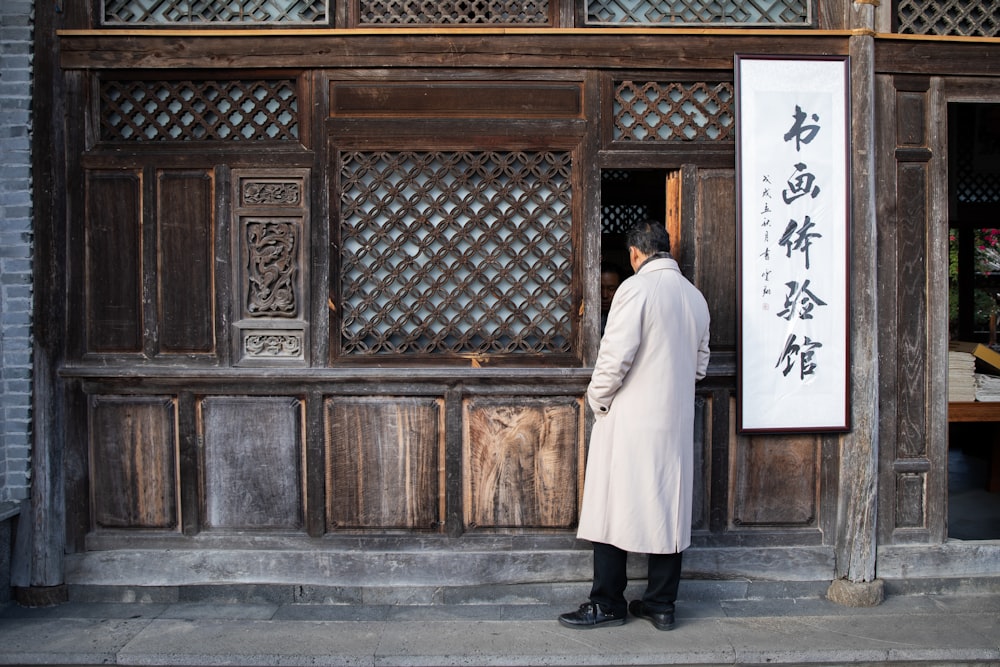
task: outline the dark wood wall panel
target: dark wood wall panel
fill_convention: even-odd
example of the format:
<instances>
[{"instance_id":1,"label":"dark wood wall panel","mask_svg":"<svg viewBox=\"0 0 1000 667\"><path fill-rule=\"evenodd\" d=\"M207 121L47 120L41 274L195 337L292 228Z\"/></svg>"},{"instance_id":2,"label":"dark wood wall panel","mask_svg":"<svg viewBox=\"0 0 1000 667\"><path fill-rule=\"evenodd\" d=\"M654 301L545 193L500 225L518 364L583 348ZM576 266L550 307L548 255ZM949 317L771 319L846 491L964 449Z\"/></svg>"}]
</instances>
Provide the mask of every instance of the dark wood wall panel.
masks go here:
<instances>
[{"instance_id":1,"label":"dark wood wall panel","mask_svg":"<svg viewBox=\"0 0 1000 667\"><path fill-rule=\"evenodd\" d=\"M711 311L711 347L716 348L735 348L736 343L737 283L736 264L736 211L735 172L731 169L702 169L697 171L695 238L694 247L696 254L694 280L705 296Z\"/></svg>"},{"instance_id":2,"label":"dark wood wall panel","mask_svg":"<svg viewBox=\"0 0 1000 667\"><path fill-rule=\"evenodd\" d=\"M90 450L93 514L94 523L97 527L175 529L179 526L177 500L178 444L176 426L176 402L170 397L97 396L90 400Z\"/></svg>"},{"instance_id":3,"label":"dark wood wall panel","mask_svg":"<svg viewBox=\"0 0 1000 667\"><path fill-rule=\"evenodd\" d=\"M926 475L919 473L904 473L897 476L896 497L896 527L901 528L926 528L924 506L924 500L926 493Z\"/></svg>"},{"instance_id":4,"label":"dark wood wall panel","mask_svg":"<svg viewBox=\"0 0 1000 667\"><path fill-rule=\"evenodd\" d=\"M925 455L927 447L926 436L926 386L927 308L926 291L927 277L926 256L927 214L927 164L922 162L899 164L897 176L898 198L897 204L899 213L896 237L899 246L897 319L895 334L898 346L896 363L899 380L897 400L897 457L910 458Z\"/></svg>"},{"instance_id":5,"label":"dark wood wall panel","mask_svg":"<svg viewBox=\"0 0 1000 667\"><path fill-rule=\"evenodd\" d=\"M96 172L87 172L86 180L85 259L85 287L87 350L91 352L141 352L143 343L141 232L141 175L137 172Z\"/></svg>"},{"instance_id":6,"label":"dark wood wall panel","mask_svg":"<svg viewBox=\"0 0 1000 667\"><path fill-rule=\"evenodd\" d=\"M304 521L303 465L304 447L304 418L302 401L290 397L214 396L202 398L199 405L199 437L203 445L203 483L205 526L209 528L250 528L301 529Z\"/></svg>"},{"instance_id":7,"label":"dark wood wall panel","mask_svg":"<svg viewBox=\"0 0 1000 667\"><path fill-rule=\"evenodd\" d=\"M711 464L712 430L712 399L701 396L695 398L694 454L693 465L693 485L692 530L705 530L709 528L711 501L710 497L712 485L711 480L712 468Z\"/></svg>"},{"instance_id":8,"label":"dark wood wall panel","mask_svg":"<svg viewBox=\"0 0 1000 667\"><path fill-rule=\"evenodd\" d=\"M463 476L466 525L471 528L532 527L570 527L576 523L580 485L583 406L581 399L573 397L531 399L469 399L464 403L463 450L464 469Z\"/></svg>"},{"instance_id":9,"label":"dark wood wall panel","mask_svg":"<svg viewBox=\"0 0 1000 667\"><path fill-rule=\"evenodd\" d=\"M158 295L160 308L159 329L160 351L170 353L211 353L214 349L214 278L213 261L214 239L214 183L211 171L178 171L162 170L157 173L156 213L157 217Z\"/></svg>"},{"instance_id":10,"label":"dark wood wall panel","mask_svg":"<svg viewBox=\"0 0 1000 667\"><path fill-rule=\"evenodd\" d=\"M388 528L439 529L444 523L444 399L429 397L334 397L326 401L327 501L327 524L329 530L345 528Z\"/></svg>"},{"instance_id":11,"label":"dark wood wall panel","mask_svg":"<svg viewBox=\"0 0 1000 667\"><path fill-rule=\"evenodd\" d=\"M775 526L814 527L817 521L820 439L813 435L793 435L785 436L769 436L737 437L730 458L732 463L731 520L735 526Z\"/></svg>"},{"instance_id":12,"label":"dark wood wall panel","mask_svg":"<svg viewBox=\"0 0 1000 667\"><path fill-rule=\"evenodd\" d=\"M925 146L927 142L925 117L927 110L926 91L898 91L897 96L896 119L896 137L897 145L903 147Z\"/></svg>"},{"instance_id":13,"label":"dark wood wall panel","mask_svg":"<svg viewBox=\"0 0 1000 667\"><path fill-rule=\"evenodd\" d=\"M932 137L935 111L929 76L892 76L878 80L881 153L886 159L879 168L880 187L887 195L879 212L880 392L880 441L879 530L881 543L898 544L926 542L932 523L943 526L941 515L931 506L928 492L942 471L931 468L933 406L929 406L934 373L945 372L929 365L931 350L928 293L939 289L930 285L934 275L931 239L940 232L933 229L931 193L936 164Z\"/></svg>"},{"instance_id":14,"label":"dark wood wall panel","mask_svg":"<svg viewBox=\"0 0 1000 667\"><path fill-rule=\"evenodd\" d=\"M582 116L582 85L577 82L489 82L459 81L416 82L369 82L333 82L330 87L330 115L344 117L386 116L401 117L439 117L550 118Z\"/></svg>"}]
</instances>

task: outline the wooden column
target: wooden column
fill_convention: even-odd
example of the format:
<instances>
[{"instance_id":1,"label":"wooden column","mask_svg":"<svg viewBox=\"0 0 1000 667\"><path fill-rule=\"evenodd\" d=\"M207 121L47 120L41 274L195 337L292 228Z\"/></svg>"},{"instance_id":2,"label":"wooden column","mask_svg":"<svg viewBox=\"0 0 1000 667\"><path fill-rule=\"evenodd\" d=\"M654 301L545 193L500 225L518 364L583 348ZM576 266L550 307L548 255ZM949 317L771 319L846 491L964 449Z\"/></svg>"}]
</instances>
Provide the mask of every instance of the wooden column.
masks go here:
<instances>
[{"instance_id":1,"label":"wooden column","mask_svg":"<svg viewBox=\"0 0 1000 667\"><path fill-rule=\"evenodd\" d=\"M33 99L35 114L33 141L34 209L33 420L31 499L25 503L20 519L12 566L12 581L18 601L28 606L46 605L66 601L67 593L64 583L63 555L65 551L63 400L62 385L57 373L63 343L64 313L61 294L65 294L63 252L65 240L60 221L65 210L65 195L56 172L66 163L63 157L63 126L66 100L55 32L62 21L73 21L80 8L71 9L68 15L58 16L55 3L39 3L35 10L34 76L36 82Z\"/></svg>"},{"instance_id":2,"label":"wooden column","mask_svg":"<svg viewBox=\"0 0 1000 667\"><path fill-rule=\"evenodd\" d=\"M851 289L852 430L842 441L837 539L836 577L828 592L830 599L849 606L874 606L883 600L882 584L875 576L878 460L878 340L875 182L873 57L874 41L870 36L855 36L850 39L852 108L852 182Z\"/></svg>"}]
</instances>

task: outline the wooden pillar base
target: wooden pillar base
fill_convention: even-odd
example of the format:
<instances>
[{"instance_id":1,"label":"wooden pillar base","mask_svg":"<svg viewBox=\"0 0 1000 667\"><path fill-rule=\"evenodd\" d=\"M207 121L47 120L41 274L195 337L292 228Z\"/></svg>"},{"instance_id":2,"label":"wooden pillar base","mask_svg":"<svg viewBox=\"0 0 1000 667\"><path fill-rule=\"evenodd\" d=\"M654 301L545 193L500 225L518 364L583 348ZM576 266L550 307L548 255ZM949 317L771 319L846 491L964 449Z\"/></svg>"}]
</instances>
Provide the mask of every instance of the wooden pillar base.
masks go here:
<instances>
[{"instance_id":1,"label":"wooden pillar base","mask_svg":"<svg viewBox=\"0 0 1000 667\"><path fill-rule=\"evenodd\" d=\"M14 600L19 604L26 607L43 607L54 606L68 602L68 586L62 585L47 587L14 587Z\"/></svg>"},{"instance_id":2,"label":"wooden pillar base","mask_svg":"<svg viewBox=\"0 0 1000 667\"><path fill-rule=\"evenodd\" d=\"M827 599L842 605L852 607L874 607L884 602L884 583L880 578L870 582L854 582L844 579L833 580L827 592Z\"/></svg>"}]
</instances>

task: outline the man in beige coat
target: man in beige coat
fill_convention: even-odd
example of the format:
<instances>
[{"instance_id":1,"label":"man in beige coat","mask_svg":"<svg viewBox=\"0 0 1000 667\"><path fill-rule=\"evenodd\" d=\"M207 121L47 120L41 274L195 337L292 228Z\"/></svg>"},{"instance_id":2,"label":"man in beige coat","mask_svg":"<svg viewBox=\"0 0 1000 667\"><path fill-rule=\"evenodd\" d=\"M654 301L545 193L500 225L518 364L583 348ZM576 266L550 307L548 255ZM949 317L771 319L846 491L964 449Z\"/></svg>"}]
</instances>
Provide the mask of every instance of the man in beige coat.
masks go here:
<instances>
[{"instance_id":1,"label":"man in beige coat","mask_svg":"<svg viewBox=\"0 0 1000 667\"><path fill-rule=\"evenodd\" d=\"M629 231L626 241L635 275L625 280L616 292L586 398L596 417L589 451L578 537L594 543L594 579L589 601L576 610L559 616L560 623L572 628L623 625L628 612L651 621L657 629L668 630L674 626L674 608L681 571L681 552L690 545L693 474L693 442L695 383L706 375L709 357L709 311L704 297L680 272L677 262L669 255L670 241L663 224L647 220ZM625 602L627 552L648 553L648 585L641 601Z\"/></svg>"}]
</instances>

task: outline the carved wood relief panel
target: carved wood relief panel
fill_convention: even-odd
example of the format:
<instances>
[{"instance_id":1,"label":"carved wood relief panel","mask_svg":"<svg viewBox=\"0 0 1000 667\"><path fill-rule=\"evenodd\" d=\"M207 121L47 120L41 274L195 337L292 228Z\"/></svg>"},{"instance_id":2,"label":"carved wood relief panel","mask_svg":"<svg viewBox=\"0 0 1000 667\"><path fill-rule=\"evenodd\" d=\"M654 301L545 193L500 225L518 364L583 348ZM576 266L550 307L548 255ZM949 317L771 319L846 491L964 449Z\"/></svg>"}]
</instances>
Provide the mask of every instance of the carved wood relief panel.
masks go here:
<instances>
[{"instance_id":1,"label":"carved wood relief panel","mask_svg":"<svg viewBox=\"0 0 1000 667\"><path fill-rule=\"evenodd\" d=\"M309 225L308 170L290 170L279 173L261 170L233 170L234 226L233 252L236 259L236 314L234 345L237 365L303 365L307 363L308 270L305 259Z\"/></svg>"},{"instance_id":2,"label":"carved wood relief panel","mask_svg":"<svg viewBox=\"0 0 1000 667\"><path fill-rule=\"evenodd\" d=\"M90 399L90 451L93 525L104 528L178 529L179 524L178 485L178 443L176 426L176 402L170 397L95 396Z\"/></svg>"},{"instance_id":3,"label":"carved wood relief panel","mask_svg":"<svg viewBox=\"0 0 1000 667\"><path fill-rule=\"evenodd\" d=\"M466 400L464 404L463 471L465 522L470 529L517 527L567 528L575 524L582 483L583 461L583 402L571 396L529 400L480 398Z\"/></svg>"}]
</instances>

